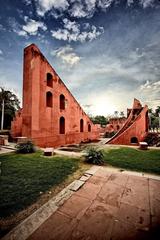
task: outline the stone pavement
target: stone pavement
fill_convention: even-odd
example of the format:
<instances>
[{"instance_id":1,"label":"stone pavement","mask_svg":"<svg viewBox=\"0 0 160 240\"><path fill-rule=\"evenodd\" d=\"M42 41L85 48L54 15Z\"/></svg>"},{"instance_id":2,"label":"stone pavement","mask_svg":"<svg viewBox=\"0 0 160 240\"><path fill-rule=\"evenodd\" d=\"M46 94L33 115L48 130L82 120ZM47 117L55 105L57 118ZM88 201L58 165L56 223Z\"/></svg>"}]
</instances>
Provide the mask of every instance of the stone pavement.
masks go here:
<instances>
[{"instance_id":1,"label":"stone pavement","mask_svg":"<svg viewBox=\"0 0 160 240\"><path fill-rule=\"evenodd\" d=\"M160 226L160 181L144 177L136 176L121 172L115 172L101 166L86 182L80 189L76 192L53 214L27 239L30 240L60 240L85 239L83 240L95 239L99 240L103 239L107 240L136 239L160 239L158 235Z\"/></svg>"},{"instance_id":2,"label":"stone pavement","mask_svg":"<svg viewBox=\"0 0 160 240\"><path fill-rule=\"evenodd\" d=\"M13 230L12 234L7 235L2 239L23 240L83 240L131 240L141 240L160 239L160 177L152 175L126 171L121 171L119 169L104 167L96 167L94 166L84 174L79 180L72 183L58 195L21 224L16 231Z\"/></svg>"}]
</instances>

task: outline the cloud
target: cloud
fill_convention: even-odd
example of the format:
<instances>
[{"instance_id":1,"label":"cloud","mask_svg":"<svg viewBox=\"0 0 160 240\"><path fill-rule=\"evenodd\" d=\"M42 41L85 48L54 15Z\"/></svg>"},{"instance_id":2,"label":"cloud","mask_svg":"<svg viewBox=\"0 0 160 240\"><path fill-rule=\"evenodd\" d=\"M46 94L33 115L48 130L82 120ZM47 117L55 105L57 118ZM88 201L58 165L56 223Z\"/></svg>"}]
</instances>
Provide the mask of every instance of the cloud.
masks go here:
<instances>
[{"instance_id":1,"label":"cloud","mask_svg":"<svg viewBox=\"0 0 160 240\"><path fill-rule=\"evenodd\" d=\"M38 30L41 29L41 30L46 31L47 29L46 25L42 22L40 21L36 21L32 19L28 19L30 18L28 16L24 16L24 20L25 24L23 25L19 24L16 20L15 18L11 17L8 19L9 28L10 26L11 30L12 31L16 33L20 36L27 37L29 35L36 35L38 34Z\"/></svg>"},{"instance_id":2,"label":"cloud","mask_svg":"<svg viewBox=\"0 0 160 240\"><path fill-rule=\"evenodd\" d=\"M148 79L145 83L140 86L140 89L146 91L148 91L149 88L149 92L151 90L152 91L156 91L157 89L158 88L159 88L158 91L160 92L160 81L152 82L151 83Z\"/></svg>"},{"instance_id":3,"label":"cloud","mask_svg":"<svg viewBox=\"0 0 160 240\"><path fill-rule=\"evenodd\" d=\"M37 12L40 16L44 16L46 12L50 11L52 8L56 9L60 11L65 11L67 8L68 10L69 4L67 0L37 0L36 2L37 8Z\"/></svg>"},{"instance_id":4,"label":"cloud","mask_svg":"<svg viewBox=\"0 0 160 240\"><path fill-rule=\"evenodd\" d=\"M25 4L27 5L31 5L32 4L32 0L24 0Z\"/></svg>"},{"instance_id":5,"label":"cloud","mask_svg":"<svg viewBox=\"0 0 160 240\"><path fill-rule=\"evenodd\" d=\"M112 3L117 1L113 0L99 0L97 1L98 7L100 7L102 9L106 9L111 6Z\"/></svg>"},{"instance_id":6,"label":"cloud","mask_svg":"<svg viewBox=\"0 0 160 240\"><path fill-rule=\"evenodd\" d=\"M143 94L144 101L152 107L154 108L158 105L160 105L160 81L153 81L155 82L147 80L145 83L140 86L140 93Z\"/></svg>"},{"instance_id":7,"label":"cloud","mask_svg":"<svg viewBox=\"0 0 160 240\"><path fill-rule=\"evenodd\" d=\"M43 16L48 12L50 11L55 18L61 17L67 13L70 17L81 18L91 18L94 14L95 12L100 11L105 11L115 4L116 5L120 4L122 2L119 0L35 0L35 4L38 15ZM150 7L154 7L156 2L156 0L127 0L125 4L129 7L133 5L134 3L138 3L141 7L145 8ZM31 0L25 0L23 1L27 4L25 5L29 5L31 4Z\"/></svg>"},{"instance_id":8,"label":"cloud","mask_svg":"<svg viewBox=\"0 0 160 240\"><path fill-rule=\"evenodd\" d=\"M83 17L92 17L94 14L96 10L96 2L98 1L94 0L85 0L84 2L80 1L76 1L74 2L73 0L73 4L70 9L69 12L72 17L82 18Z\"/></svg>"},{"instance_id":9,"label":"cloud","mask_svg":"<svg viewBox=\"0 0 160 240\"><path fill-rule=\"evenodd\" d=\"M55 56L63 61L63 63L66 63L68 65L73 66L77 64L80 60L80 57L75 53L73 48L69 45L68 45L64 47L60 47L60 48L56 50L51 52L51 55Z\"/></svg>"},{"instance_id":10,"label":"cloud","mask_svg":"<svg viewBox=\"0 0 160 240\"><path fill-rule=\"evenodd\" d=\"M140 4L144 7L142 8L153 7L153 5L155 1L156 0L140 0Z\"/></svg>"},{"instance_id":11,"label":"cloud","mask_svg":"<svg viewBox=\"0 0 160 240\"><path fill-rule=\"evenodd\" d=\"M52 37L53 37L59 40L70 41L68 42L75 41L81 41L79 42L91 41L95 39L104 32L104 31L103 27L97 27L93 25L83 25L82 27L77 23L75 21L71 21L65 18L63 21L64 25L64 27L63 29L53 30L51 31ZM85 31L84 29L85 27Z\"/></svg>"},{"instance_id":12,"label":"cloud","mask_svg":"<svg viewBox=\"0 0 160 240\"><path fill-rule=\"evenodd\" d=\"M0 26L0 31L5 31L6 29L1 23Z\"/></svg>"},{"instance_id":13,"label":"cloud","mask_svg":"<svg viewBox=\"0 0 160 240\"><path fill-rule=\"evenodd\" d=\"M41 30L46 31L47 29L46 25L42 22L33 20L34 19L29 19L29 21L26 17L27 22L25 26L24 24L22 27L23 30L21 32L22 36L24 33L25 32L30 35L36 35L38 31L38 29L43 29Z\"/></svg>"},{"instance_id":14,"label":"cloud","mask_svg":"<svg viewBox=\"0 0 160 240\"><path fill-rule=\"evenodd\" d=\"M3 52L0 48L0 55L3 55Z\"/></svg>"}]
</instances>

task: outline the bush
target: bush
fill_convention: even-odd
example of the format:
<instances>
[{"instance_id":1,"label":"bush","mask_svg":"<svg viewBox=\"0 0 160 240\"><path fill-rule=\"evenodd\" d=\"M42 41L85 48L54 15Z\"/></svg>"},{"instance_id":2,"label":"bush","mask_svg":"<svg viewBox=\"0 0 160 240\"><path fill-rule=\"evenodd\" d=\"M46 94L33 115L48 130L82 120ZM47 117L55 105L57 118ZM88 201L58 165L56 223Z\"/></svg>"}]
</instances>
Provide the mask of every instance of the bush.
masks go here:
<instances>
[{"instance_id":1,"label":"bush","mask_svg":"<svg viewBox=\"0 0 160 240\"><path fill-rule=\"evenodd\" d=\"M34 144L30 141L28 141L26 142L17 144L16 147L17 151L15 152L20 153L31 153L35 152L35 148Z\"/></svg>"},{"instance_id":2,"label":"bush","mask_svg":"<svg viewBox=\"0 0 160 240\"><path fill-rule=\"evenodd\" d=\"M111 138L117 133L113 131L114 132L107 132L104 134L104 138Z\"/></svg>"},{"instance_id":3,"label":"bush","mask_svg":"<svg viewBox=\"0 0 160 240\"><path fill-rule=\"evenodd\" d=\"M159 146L160 142L160 138L158 134L159 133L148 133L146 137L144 139L145 142L147 142L149 146L155 146L153 145L158 146Z\"/></svg>"},{"instance_id":4,"label":"bush","mask_svg":"<svg viewBox=\"0 0 160 240\"><path fill-rule=\"evenodd\" d=\"M86 153L85 160L87 163L91 163L93 164L100 165L104 164L103 158L103 154L101 150L98 150L94 148L89 148Z\"/></svg>"}]
</instances>

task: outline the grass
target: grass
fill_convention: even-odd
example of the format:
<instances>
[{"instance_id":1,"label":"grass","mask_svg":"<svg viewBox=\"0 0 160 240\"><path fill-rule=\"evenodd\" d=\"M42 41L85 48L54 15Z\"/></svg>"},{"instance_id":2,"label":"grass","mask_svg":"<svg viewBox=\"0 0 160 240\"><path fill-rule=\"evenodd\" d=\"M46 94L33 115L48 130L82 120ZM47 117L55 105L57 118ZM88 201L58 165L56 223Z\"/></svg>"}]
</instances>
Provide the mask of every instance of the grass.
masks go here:
<instances>
[{"instance_id":1,"label":"grass","mask_svg":"<svg viewBox=\"0 0 160 240\"><path fill-rule=\"evenodd\" d=\"M144 151L137 149L130 148L124 147L120 147L122 148L106 150L103 151L104 155L104 159L105 163L113 166L125 169L136 171L146 172L150 173L159 174L160 176L160 150L148 150Z\"/></svg>"},{"instance_id":2,"label":"grass","mask_svg":"<svg viewBox=\"0 0 160 240\"><path fill-rule=\"evenodd\" d=\"M55 156L51 158L42 157L41 152L37 152L32 154L18 154L14 153L10 154L0 155L1 168L0 185L0 217L5 218L11 216L16 213L24 209L36 201L40 197L41 193L43 193L63 182L68 176L76 171L79 167L79 163L78 159L65 157Z\"/></svg>"}]
</instances>

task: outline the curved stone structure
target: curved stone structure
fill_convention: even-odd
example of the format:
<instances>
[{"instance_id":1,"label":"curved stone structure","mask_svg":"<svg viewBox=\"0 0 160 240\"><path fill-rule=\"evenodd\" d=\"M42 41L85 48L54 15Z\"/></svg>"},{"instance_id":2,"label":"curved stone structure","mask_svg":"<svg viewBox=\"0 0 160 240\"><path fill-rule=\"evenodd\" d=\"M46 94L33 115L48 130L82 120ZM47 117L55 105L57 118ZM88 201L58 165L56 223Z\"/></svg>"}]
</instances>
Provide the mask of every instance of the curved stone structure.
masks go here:
<instances>
[{"instance_id":1,"label":"curved stone structure","mask_svg":"<svg viewBox=\"0 0 160 240\"><path fill-rule=\"evenodd\" d=\"M108 144L130 145L136 144L134 145L136 145L141 141L143 141L148 132L149 119L148 118L148 107L146 104L143 108L139 100L135 99L134 100L134 101L132 109L127 109L127 113L128 117L125 123L122 127L107 143Z\"/></svg>"}]
</instances>

